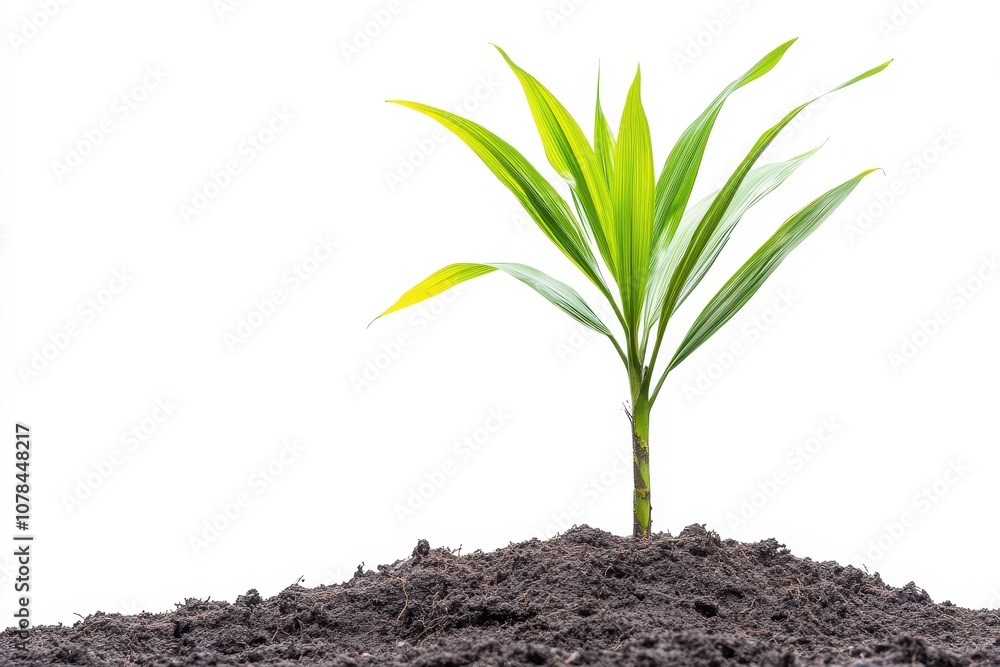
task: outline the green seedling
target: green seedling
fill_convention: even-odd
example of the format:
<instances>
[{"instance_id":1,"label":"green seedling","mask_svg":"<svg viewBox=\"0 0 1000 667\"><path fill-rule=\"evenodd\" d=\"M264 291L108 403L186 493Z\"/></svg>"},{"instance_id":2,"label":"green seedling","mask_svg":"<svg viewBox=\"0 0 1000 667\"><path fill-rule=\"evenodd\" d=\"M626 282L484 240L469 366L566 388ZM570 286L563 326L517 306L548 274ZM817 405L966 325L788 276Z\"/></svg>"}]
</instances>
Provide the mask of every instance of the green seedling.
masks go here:
<instances>
[{"instance_id":1,"label":"green seedling","mask_svg":"<svg viewBox=\"0 0 1000 667\"><path fill-rule=\"evenodd\" d=\"M599 84L593 140L588 140L580 126L549 90L498 49L521 83L551 166L568 185L573 207L515 148L482 126L447 111L410 101L392 101L426 114L460 137L520 202L541 230L604 296L618 322L616 335L573 288L534 268L518 263L459 263L448 265L417 284L379 317L421 302L465 281L498 271L520 280L579 323L608 338L626 368L631 401L627 413L631 427L634 467L633 534L642 538L650 533L649 414L668 374L733 317L796 246L826 220L872 169L866 170L821 195L792 216L739 268L702 310L659 375L655 376L667 323L707 273L745 212L789 177L816 149L782 162L753 167L774 139L813 99L795 108L762 134L720 190L689 207L689 202L710 134L724 103L732 93L772 70L795 40L791 40L770 52L751 69L727 86L680 136L656 178L648 123L640 97L640 72L629 90L616 137L601 109ZM870 77L888 66L889 61L840 84L833 92Z\"/></svg>"}]
</instances>

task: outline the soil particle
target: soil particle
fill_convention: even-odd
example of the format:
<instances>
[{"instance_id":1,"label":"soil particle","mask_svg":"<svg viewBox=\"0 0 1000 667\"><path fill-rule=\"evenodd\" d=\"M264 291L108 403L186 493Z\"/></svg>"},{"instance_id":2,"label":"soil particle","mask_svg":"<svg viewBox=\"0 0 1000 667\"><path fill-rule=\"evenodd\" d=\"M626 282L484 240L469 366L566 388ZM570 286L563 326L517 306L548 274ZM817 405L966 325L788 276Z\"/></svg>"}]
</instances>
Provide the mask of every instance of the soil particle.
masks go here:
<instances>
[{"instance_id":1,"label":"soil particle","mask_svg":"<svg viewBox=\"0 0 1000 667\"><path fill-rule=\"evenodd\" d=\"M419 558L428 556L430 552L430 546L428 540L424 539L420 539L418 542L411 555L414 558Z\"/></svg>"},{"instance_id":2,"label":"soil particle","mask_svg":"<svg viewBox=\"0 0 1000 667\"><path fill-rule=\"evenodd\" d=\"M937 605L914 582L897 589L854 567L796 558L774 539L748 544L724 539L696 524L675 537L660 533L645 541L615 536L583 525L549 541L518 542L494 552L459 555L420 540L408 559L358 573L347 583L308 589L296 584L267 599L252 589L231 603L190 598L171 612L130 616L97 612L71 626L34 627L27 651L14 649L15 630L7 629L0 650L0 665L22 666L151 667L265 665L278 667L391 665L413 667L443 667L463 665L617 665L707 667L758 665L765 667L920 665L938 667L1000 666L1000 610L968 610L949 603Z\"/></svg>"}]
</instances>

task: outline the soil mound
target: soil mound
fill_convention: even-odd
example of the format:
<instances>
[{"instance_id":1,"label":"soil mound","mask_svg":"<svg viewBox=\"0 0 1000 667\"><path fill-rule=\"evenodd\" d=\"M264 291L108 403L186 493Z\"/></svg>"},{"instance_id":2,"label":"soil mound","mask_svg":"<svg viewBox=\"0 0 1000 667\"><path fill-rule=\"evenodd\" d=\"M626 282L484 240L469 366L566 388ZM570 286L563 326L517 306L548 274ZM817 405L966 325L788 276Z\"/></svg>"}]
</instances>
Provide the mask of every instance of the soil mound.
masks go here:
<instances>
[{"instance_id":1,"label":"soil mound","mask_svg":"<svg viewBox=\"0 0 1000 667\"><path fill-rule=\"evenodd\" d=\"M166 667L194 665L222 667L251 664L296 667L319 665L442 667L464 665L626 665L695 667L840 665L845 666L924 665L937 667L1000 666L1000 612L933 603L925 592L912 583L898 590L853 567L794 557L774 539L751 544L722 539L695 524L675 537L661 533L644 542L583 526L551 540L517 543L493 552L461 555L420 542L407 559L358 574L344 584L307 589L296 584L265 600L253 589L232 603L189 599L169 613L126 616L97 612L71 626L34 627L27 651L14 649L14 630L6 629L0 652L0 664L13 666Z\"/></svg>"}]
</instances>

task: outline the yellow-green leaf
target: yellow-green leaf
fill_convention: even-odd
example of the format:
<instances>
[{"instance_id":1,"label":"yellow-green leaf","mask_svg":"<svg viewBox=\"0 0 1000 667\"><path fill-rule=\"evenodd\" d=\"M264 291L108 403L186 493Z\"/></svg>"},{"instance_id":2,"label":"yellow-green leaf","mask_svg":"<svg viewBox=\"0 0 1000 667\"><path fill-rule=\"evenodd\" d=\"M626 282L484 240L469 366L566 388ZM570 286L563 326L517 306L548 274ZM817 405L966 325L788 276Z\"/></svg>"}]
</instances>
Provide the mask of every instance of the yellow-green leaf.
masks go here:
<instances>
[{"instance_id":1,"label":"yellow-green leaf","mask_svg":"<svg viewBox=\"0 0 1000 667\"><path fill-rule=\"evenodd\" d=\"M402 295L395 303L379 315L376 319L418 303L441 293L463 282L498 270L514 277L531 287L558 308L578 322L612 339L612 334L584 300L573 288L529 266L513 263L455 263L447 266L435 272Z\"/></svg>"},{"instance_id":2,"label":"yellow-green leaf","mask_svg":"<svg viewBox=\"0 0 1000 667\"><path fill-rule=\"evenodd\" d=\"M674 307L675 311L702 279L726 243L734 227L751 207L779 186L807 159L816 152L817 148L789 160L765 165L752 170L741 185L695 269L689 277ZM645 314L647 328L652 328L660 316L660 307L666 294L668 282L682 258L698 225L720 192L716 191L687 210L672 239L660 238L661 247L653 248Z\"/></svg>"},{"instance_id":3,"label":"yellow-green leaf","mask_svg":"<svg viewBox=\"0 0 1000 667\"><path fill-rule=\"evenodd\" d=\"M595 152L576 121L550 91L534 77L516 65L500 47L496 47L520 81L537 127L549 162L560 176L570 185L579 201L585 223L590 225L590 230L600 252L612 275L617 279L619 270L614 261L618 254L614 237L614 215L609 188Z\"/></svg>"},{"instance_id":4,"label":"yellow-green leaf","mask_svg":"<svg viewBox=\"0 0 1000 667\"><path fill-rule=\"evenodd\" d=\"M667 373L677 366L740 310L794 248L825 221L843 202L866 175L878 170L869 169L825 193L792 216L781 226L727 282L711 300L698 317L688 332L667 368Z\"/></svg>"},{"instance_id":5,"label":"yellow-green leaf","mask_svg":"<svg viewBox=\"0 0 1000 667\"><path fill-rule=\"evenodd\" d=\"M774 49L743 75L729 84L682 134L669 154L657 183L656 207L654 236L657 246L671 239L687 207L714 124L726 101L732 93L767 73L778 63L784 54L796 40L792 39Z\"/></svg>"},{"instance_id":6,"label":"yellow-green leaf","mask_svg":"<svg viewBox=\"0 0 1000 667\"><path fill-rule=\"evenodd\" d=\"M648 276L653 229L654 185L654 170L649 126L641 101L641 76L638 70L627 97L620 124L614 159L615 167L612 179L612 198L615 206L616 242L619 252L616 261L619 268L619 283L626 321L633 330L638 329Z\"/></svg>"},{"instance_id":7,"label":"yellow-green leaf","mask_svg":"<svg viewBox=\"0 0 1000 667\"><path fill-rule=\"evenodd\" d=\"M602 108L600 96L600 76L599 74L595 118L594 147L606 182L610 186L614 169L615 140L612 134L610 126Z\"/></svg>"},{"instance_id":8,"label":"yellow-green leaf","mask_svg":"<svg viewBox=\"0 0 1000 667\"><path fill-rule=\"evenodd\" d=\"M827 94L840 90L884 70L892 61L888 61L849 80L830 91L798 106L787 114L782 120L764 132L713 201L711 205L695 231L682 259L670 279L666 296L661 308L659 327L657 334L657 343L661 340L669 316L674 310L694 270L703 260L703 256L741 185L757 160L783 129L804 109L814 102Z\"/></svg>"},{"instance_id":9,"label":"yellow-green leaf","mask_svg":"<svg viewBox=\"0 0 1000 667\"><path fill-rule=\"evenodd\" d=\"M608 290L601 277L593 254L583 235L582 229L565 202L548 181L512 146L482 126L449 112L416 102L392 100L397 104L419 111L438 121L464 141L517 198L542 231L567 257L606 294Z\"/></svg>"}]
</instances>

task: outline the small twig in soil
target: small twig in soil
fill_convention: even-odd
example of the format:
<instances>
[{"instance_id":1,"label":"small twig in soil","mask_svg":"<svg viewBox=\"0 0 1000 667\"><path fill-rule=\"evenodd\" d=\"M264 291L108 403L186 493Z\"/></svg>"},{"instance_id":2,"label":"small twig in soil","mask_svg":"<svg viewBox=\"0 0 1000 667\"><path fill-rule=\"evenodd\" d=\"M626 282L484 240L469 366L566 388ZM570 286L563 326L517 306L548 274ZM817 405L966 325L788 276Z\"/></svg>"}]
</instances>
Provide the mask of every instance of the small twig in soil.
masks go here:
<instances>
[{"instance_id":1,"label":"small twig in soil","mask_svg":"<svg viewBox=\"0 0 1000 667\"><path fill-rule=\"evenodd\" d=\"M949 614L940 609L936 609L940 614L964 626L969 626L969 624L956 618L956 617Z\"/></svg>"},{"instance_id":2,"label":"small twig in soil","mask_svg":"<svg viewBox=\"0 0 1000 667\"><path fill-rule=\"evenodd\" d=\"M550 616L557 614L575 610L582 605L578 604L570 607L559 609L549 613L542 616L542 618L547 618Z\"/></svg>"},{"instance_id":3,"label":"small twig in soil","mask_svg":"<svg viewBox=\"0 0 1000 667\"><path fill-rule=\"evenodd\" d=\"M400 620L403 615L408 607L408 593L406 589L406 578L398 578L402 583L402 588L404 593L405 599L404 606L395 620Z\"/></svg>"}]
</instances>

